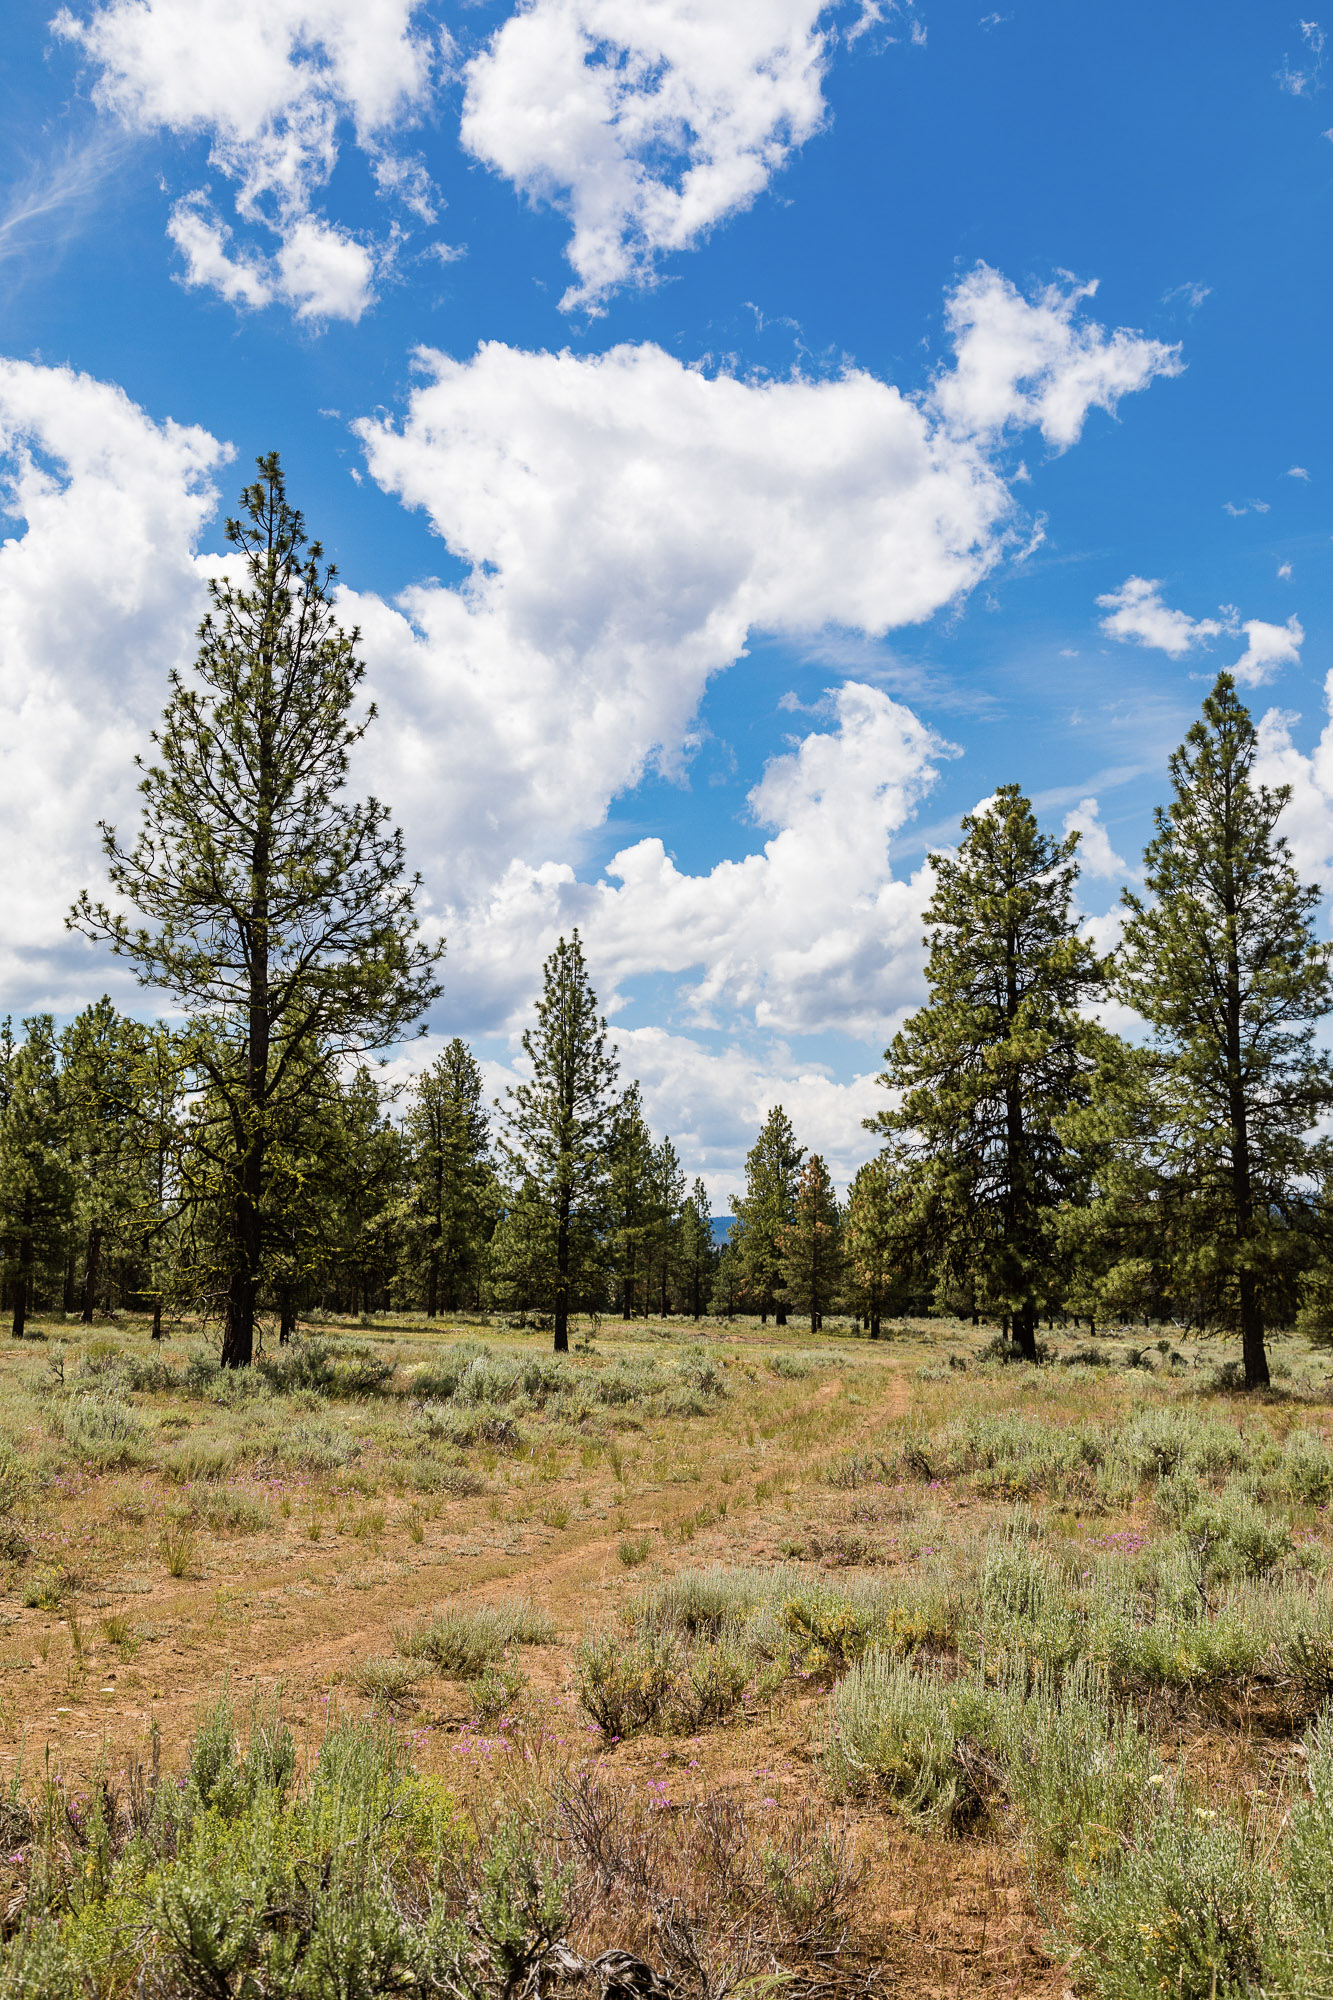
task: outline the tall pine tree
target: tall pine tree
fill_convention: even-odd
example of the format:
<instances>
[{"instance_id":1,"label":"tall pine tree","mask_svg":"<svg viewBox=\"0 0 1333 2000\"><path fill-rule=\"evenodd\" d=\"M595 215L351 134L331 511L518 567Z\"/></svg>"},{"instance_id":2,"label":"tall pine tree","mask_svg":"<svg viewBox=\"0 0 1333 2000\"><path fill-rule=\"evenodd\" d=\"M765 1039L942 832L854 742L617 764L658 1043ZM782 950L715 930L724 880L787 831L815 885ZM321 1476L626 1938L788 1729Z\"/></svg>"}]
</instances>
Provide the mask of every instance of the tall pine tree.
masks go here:
<instances>
[{"instance_id":1,"label":"tall pine tree","mask_svg":"<svg viewBox=\"0 0 1333 2000\"><path fill-rule=\"evenodd\" d=\"M577 928L568 942L562 937L545 964L543 993L537 1004L537 1027L525 1031L521 1042L532 1067L532 1078L507 1091L505 1152L527 1199L543 1204L551 1227L553 1266L554 1351L568 1352L568 1320L579 1278L596 1262L599 1229L604 1221L617 1066L588 976Z\"/></svg>"},{"instance_id":2,"label":"tall pine tree","mask_svg":"<svg viewBox=\"0 0 1333 2000\"><path fill-rule=\"evenodd\" d=\"M764 1321L772 1311L779 1325L787 1322L780 1235L792 1219L799 1175L805 1152L795 1141L794 1131L782 1105L777 1105L770 1113L746 1159L746 1194L733 1196L734 1223L729 1242L740 1284L752 1305L757 1306Z\"/></svg>"},{"instance_id":3,"label":"tall pine tree","mask_svg":"<svg viewBox=\"0 0 1333 2000\"><path fill-rule=\"evenodd\" d=\"M1152 1139L1144 1165L1159 1203L1173 1203L1189 1226L1177 1228L1176 1281L1190 1285L1207 1276L1221 1317L1239 1327L1247 1387L1268 1384L1264 1315L1268 1297L1286 1283L1294 1230L1300 1228L1316 1178L1329 1165L1329 1148L1312 1131L1333 1103L1333 1066L1314 1042L1315 1027L1330 1008L1330 948L1313 935L1320 891L1300 882L1277 825L1290 788L1267 788L1252 776L1258 736L1230 675L1223 672L1203 706L1203 715L1170 760L1173 800L1156 813L1156 834L1145 853L1147 900L1130 892L1118 981L1121 996L1152 1026L1154 1039Z\"/></svg>"},{"instance_id":4,"label":"tall pine tree","mask_svg":"<svg viewBox=\"0 0 1333 2000\"><path fill-rule=\"evenodd\" d=\"M60 1037L61 1069L70 1158L76 1176L78 1213L83 1237L82 1322L91 1325L108 1256L131 1249L144 1194L139 1182L138 1128L141 1115L139 1099L146 1031L118 1013L109 997L104 996L77 1016Z\"/></svg>"},{"instance_id":5,"label":"tall pine tree","mask_svg":"<svg viewBox=\"0 0 1333 2000\"><path fill-rule=\"evenodd\" d=\"M1052 1218L1078 1177L1078 1163L1062 1144L1058 1122L1086 1098L1101 1033L1080 1012L1102 985L1102 971L1090 947L1078 937L1071 908L1078 834L1057 842L1041 833L1029 802L1016 785L1007 785L985 811L962 820L963 839L956 856L932 856L936 887L927 911L929 1003L909 1019L888 1050L881 1082L902 1096L899 1106L872 1121L918 1164L941 1262L965 1243L970 1277L984 1303L1010 1317L1020 1354L1035 1360L1037 1313L1049 1298L1053 1272Z\"/></svg>"},{"instance_id":6,"label":"tall pine tree","mask_svg":"<svg viewBox=\"0 0 1333 2000\"><path fill-rule=\"evenodd\" d=\"M0 1048L0 1231L12 1300L12 1336L23 1338L38 1275L62 1256L73 1220L75 1186L67 1152L68 1120L57 1062L57 1043L51 1015L36 1015L24 1021L24 1042L15 1046L6 1020Z\"/></svg>"},{"instance_id":7,"label":"tall pine tree","mask_svg":"<svg viewBox=\"0 0 1333 2000\"><path fill-rule=\"evenodd\" d=\"M830 1308L842 1275L842 1219L831 1177L822 1156L813 1153L804 1165L795 1194L792 1219L778 1235L785 1295L792 1305L808 1314L811 1334L818 1332L824 1312Z\"/></svg>"},{"instance_id":8,"label":"tall pine tree","mask_svg":"<svg viewBox=\"0 0 1333 2000\"><path fill-rule=\"evenodd\" d=\"M622 1317L627 1322L634 1316L642 1285L644 1309L647 1313L648 1247L653 1224L653 1140L643 1112L640 1088L636 1080L626 1089L614 1114L609 1137L608 1212L610 1258L620 1291Z\"/></svg>"},{"instance_id":9,"label":"tall pine tree","mask_svg":"<svg viewBox=\"0 0 1333 2000\"><path fill-rule=\"evenodd\" d=\"M844 1268L853 1306L864 1316L871 1340L880 1338L883 1315L911 1269L917 1234L908 1173L894 1155L886 1153L863 1165L854 1177L849 1193L843 1236Z\"/></svg>"},{"instance_id":10,"label":"tall pine tree","mask_svg":"<svg viewBox=\"0 0 1333 2000\"><path fill-rule=\"evenodd\" d=\"M143 924L83 894L69 923L132 960L142 982L175 996L192 1021L189 1052L215 1116L195 1136L210 1152L226 1220L218 1239L225 1365L248 1365L253 1357L256 1313L272 1222L270 1153L294 1142L312 1105L311 1075L332 1076L340 1059L385 1047L399 1038L436 994L431 952L417 939L413 879L405 876L402 841L381 803L346 801L348 757L375 713L353 716L364 671L355 651L358 634L340 630L328 598L334 574L287 500L279 460L275 453L259 461L259 479L242 494L243 516L226 527L239 561L208 585L212 600L192 675L172 674L168 704L154 740L159 759L144 770L141 829L132 848L102 828L114 896L142 913Z\"/></svg>"},{"instance_id":11,"label":"tall pine tree","mask_svg":"<svg viewBox=\"0 0 1333 2000\"><path fill-rule=\"evenodd\" d=\"M441 1302L452 1309L459 1306L483 1265L486 1244L495 1221L495 1186L489 1155L489 1127L480 1068L465 1042L455 1037L436 1060L415 1082L405 1122L405 1133L409 1150L414 1225L424 1250L427 1317L437 1317Z\"/></svg>"},{"instance_id":12,"label":"tall pine tree","mask_svg":"<svg viewBox=\"0 0 1333 2000\"><path fill-rule=\"evenodd\" d=\"M697 1321L709 1304L718 1263L718 1254L713 1240L711 1206L706 1188L701 1178L696 1178L684 1208L681 1231L680 1260L683 1279L692 1317Z\"/></svg>"}]
</instances>

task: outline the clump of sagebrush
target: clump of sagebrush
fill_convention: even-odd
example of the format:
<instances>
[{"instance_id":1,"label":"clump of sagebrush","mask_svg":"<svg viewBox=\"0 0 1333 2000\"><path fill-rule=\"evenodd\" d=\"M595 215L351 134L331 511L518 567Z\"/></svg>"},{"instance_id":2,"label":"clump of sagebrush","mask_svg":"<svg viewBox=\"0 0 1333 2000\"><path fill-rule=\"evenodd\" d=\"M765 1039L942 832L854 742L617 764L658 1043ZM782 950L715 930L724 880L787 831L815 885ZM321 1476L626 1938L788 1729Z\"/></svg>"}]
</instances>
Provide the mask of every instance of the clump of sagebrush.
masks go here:
<instances>
[{"instance_id":1,"label":"clump of sagebrush","mask_svg":"<svg viewBox=\"0 0 1333 2000\"><path fill-rule=\"evenodd\" d=\"M94 1390L79 1391L51 1402L48 1411L48 1425L79 1458L104 1470L141 1463L146 1455L147 1428L138 1413L115 1394Z\"/></svg>"},{"instance_id":2,"label":"clump of sagebrush","mask_svg":"<svg viewBox=\"0 0 1333 2000\"><path fill-rule=\"evenodd\" d=\"M772 1691L764 1686L764 1661L737 1633L728 1632L690 1644L672 1633L646 1631L636 1636L610 1629L585 1636L574 1657L576 1686L583 1709L610 1739L621 1739L648 1730L687 1734L727 1720L752 1696ZM777 1671L776 1681L786 1677L785 1661Z\"/></svg>"},{"instance_id":3,"label":"clump of sagebrush","mask_svg":"<svg viewBox=\"0 0 1333 2000\"><path fill-rule=\"evenodd\" d=\"M532 1825L501 1818L480 1846L445 1784L410 1772L397 1737L382 1721L340 1724L329 1730L307 1774L299 1778L293 1738L275 1715L255 1714L244 1743L227 1700L202 1715L180 1784L159 1784L157 1771L134 1770L123 1794L106 1785L87 1802L48 1784L39 1811L20 1823L16 1801L7 1815L6 1843L24 1883L19 1927L0 1951L0 1992L30 2000L133 1990L185 1995L266 1994L277 2000L317 2000L317 1996L439 1992L502 1993L510 1979L535 1976L567 1923L569 1874L547 1858Z\"/></svg>"},{"instance_id":4,"label":"clump of sagebrush","mask_svg":"<svg viewBox=\"0 0 1333 2000\"><path fill-rule=\"evenodd\" d=\"M469 1338L445 1349L411 1377L408 1392L422 1407L435 1409L434 1424L459 1442L470 1442L471 1430L464 1413L490 1413L494 1418L536 1412L575 1423L608 1410L645 1405L665 1415L703 1414L727 1392L723 1372L706 1346L690 1343L669 1366L650 1356L621 1354L608 1364L576 1362L563 1355L511 1355Z\"/></svg>"},{"instance_id":5,"label":"clump of sagebrush","mask_svg":"<svg viewBox=\"0 0 1333 2000\"><path fill-rule=\"evenodd\" d=\"M1270 1823L1253 1810L1236 1811L1181 1784L1163 1784L1141 1819L1135 1840L1104 1850L1093 1868L1072 1871L1066 1885L1064 1911L1054 1942L1064 1955L1072 1952L1076 1987L1096 2000L1146 2000L1168 1991L1195 2000L1265 1993L1316 1994L1326 1990L1333 1951L1333 1715L1326 1709L1301 1744L1303 1781L1295 1787L1288 1811Z\"/></svg>"},{"instance_id":6,"label":"clump of sagebrush","mask_svg":"<svg viewBox=\"0 0 1333 2000\"><path fill-rule=\"evenodd\" d=\"M1049 1862L1094 1856L1132 1830L1149 1782L1157 1775L1156 1751L1131 1714L1113 1709L1104 1679L1089 1669L1063 1676L988 1678L983 1674L950 1678L874 1651L865 1655L837 1685L831 1698L825 1772L833 1796L876 1798L905 1817L951 1831L1012 1814L1035 1858Z\"/></svg>"},{"instance_id":7,"label":"clump of sagebrush","mask_svg":"<svg viewBox=\"0 0 1333 2000\"><path fill-rule=\"evenodd\" d=\"M513 1601L499 1605L466 1602L444 1605L437 1613L393 1630L395 1650L406 1659L424 1662L437 1672L475 1680L502 1659L511 1644L553 1644L558 1632L551 1616L530 1602Z\"/></svg>"},{"instance_id":8,"label":"clump of sagebrush","mask_svg":"<svg viewBox=\"0 0 1333 2000\"><path fill-rule=\"evenodd\" d=\"M582 1707L607 1735L621 1738L650 1729L682 1734L734 1717L747 1703L771 1699L793 1675L830 1678L876 1643L906 1653L952 1633L951 1616L938 1577L913 1578L896 1587L860 1582L837 1587L784 1566L772 1570L719 1568L683 1572L630 1601L620 1623L586 1634L574 1657L575 1681Z\"/></svg>"}]
</instances>

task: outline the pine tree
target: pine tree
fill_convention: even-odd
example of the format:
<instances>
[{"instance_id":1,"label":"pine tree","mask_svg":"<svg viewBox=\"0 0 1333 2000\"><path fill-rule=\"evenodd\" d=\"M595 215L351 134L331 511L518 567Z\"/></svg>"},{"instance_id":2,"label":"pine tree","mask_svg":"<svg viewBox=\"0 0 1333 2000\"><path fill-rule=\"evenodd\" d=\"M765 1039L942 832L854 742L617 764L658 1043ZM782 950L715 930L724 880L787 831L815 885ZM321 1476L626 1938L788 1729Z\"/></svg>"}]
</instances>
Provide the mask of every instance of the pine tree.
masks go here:
<instances>
[{"instance_id":1,"label":"pine tree","mask_svg":"<svg viewBox=\"0 0 1333 2000\"><path fill-rule=\"evenodd\" d=\"M860 1167L850 1187L843 1237L844 1267L852 1302L865 1319L871 1339L880 1338L882 1319L894 1295L911 1270L919 1226L913 1208L909 1177L900 1161L887 1152Z\"/></svg>"},{"instance_id":2,"label":"pine tree","mask_svg":"<svg viewBox=\"0 0 1333 2000\"><path fill-rule=\"evenodd\" d=\"M481 1069L465 1043L455 1037L415 1083L404 1127L409 1151L414 1226L424 1244L427 1317L437 1317L441 1301L450 1308L460 1306L465 1288L475 1282L495 1220L494 1177L489 1156L489 1123L483 1100Z\"/></svg>"},{"instance_id":3,"label":"pine tree","mask_svg":"<svg viewBox=\"0 0 1333 2000\"><path fill-rule=\"evenodd\" d=\"M685 1175L674 1147L668 1135L653 1150L651 1166L652 1222L649 1238L649 1262L655 1278L661 1316L665 1318L669 1312L672 1290L679 1268L681 1231L685 1202Z\"/></svg>"},{"instance_id":4,"label":"pine tree","mask_svg":"<svg viewBox=\"0 0 1333 2000\"><path fill-rule=\"evenodd\" d=\"M620 1290L622 1318L627 1322L633 1317L642 1281L646 1314L648 1243L653 1223L653 1188L654 1150L651 1132L643 1115L641 1092L636 1080L623 1093L610 1127L608 1189L609 1252Z\"/></svg>"},{"instance_id":5,"label":"pine tree","mask_svg":"<svg viewBox=\"0 0 1333 2000\"><path fill-rule=\"evenodd\" d=\"M681 1231L680 1260L691 1315L697 1321L708 1307L718 1262L718 1254L713 1241L711 1207L703 1180L697 1177L684 1208Z\"/></svg>"},{"instance_id":6,"label":"pine tree","mask_svg":"<svg viewBox=\"0 0 1333 2000\"><path fill-rule=\"evenodd\" d=\"M406 1193L405 1148L402 1135L391 1120L379 1081L365 1065L359 1065L339 1094L326 1155L330 1172L325 1183L331 1197L321 1208L335 1259L344 1310L353 1315L389 1307L393 1275L399 1261Z\"/></svg>"},{"instance_id":7,"label":"pine tree","mask_svg":"<svg viewBox=\"0 0 1333 2000\"><path fill-rule=\"evenodd\" d=\"M144 771L142 827L131 849L102 828L112 888L147 920L139 925L84 894L68 921L133 961L143 982L176 996L192 1020L189 1054L217 1116L195 1136L210 1152L224 1199L219 1281L225 1295L223 1361L247 1366L253 1357L256 1308L272 1221L269 1157L274 1145L292 1145L311 1110L311 1074L331 1075L341 1058L390 1046L436 995L432 953L416 937L415 878L405 878L401 837L378 802L347 803L348 754L375 714L351 718L364 672L355 652L358 634L340 630L328 600L333 573L288 502L276 453L259 461L259 479L243 493L244 518L226 525L241 564L213 581L193 676L171 675L170 698L154 742L160 759Z\"/></svg>"},{"instance_id":8,"label":"pine tree","mask_svg":"<svg viewBox=\"0 0 1333 2000\"><path fill-rule=\"evenodd\" d=\"M1225 672L1203 704L1203 714L1169 762L1174 798L1156 813L1156 835L1145 851L1147 901L1129 892L1118 984L1120 996L1150 1024L1154 1037L1154 1135L1145 1165L1159 1201L1174 1199L1183 1219L1173 1263L1177 1282L1209 1281L1216 1291L1219 1317L1239 1327L1247 1387L1266 1386L1265 1305L1286 1281L1309 1187L1329 1161L1329 1148L1311 1132L1333 1103L1333 1066L1314 1044L1315 1026L1330 1008L1330 947L1313 936L1320 891L1300 882L1277 824L1290 792L1253 781L1258 733Z\"/></svg>"},{"instance_id":9,"label":"pine tree","mask_svg":"<svg viewBox=\"0 0 1333 2000\"><path fill-rule=\"evenodd\" d=\"M743 1290L743 1273L739 1254L729 1237L720 1247L717 1256L714 1280L714 1294L728 1322L734 1319Z\"/></svg>"},{"instance_id":10,"label":"pine tree","mask_svg":"<svg viewBox=\"0 0 1333 2000\"><path fill-rule=\"evenodd\" d=\"M546 1190L526 1180L507 1194L491 1246L492 1279L499 1302L509 1309L516 1309L524 1320L529 1309L550 1310L556 1295L556 1224Z\"/></svg>"},{"instance_id":11,"label":"pine tree","mask_svg":"<svg viewBox=\"0 0 1333 2000\"><path fill-rule=\"evenodd\" d=\"M746 1195L732 1197L735 1222L731 1234L731 1246L742 1288L765 1322L772 1311L778 1325L786 1324L786 1306L781 1294L783 1275L779 1235L791 1220L804 1149L797 1145L791 1124L781 1104L773 1108L747 1158Z\"/></svg>"},{"instance_id":12,"label":"pine tree","mask_svg":"<svg viewBox=\"0 0 1333 2000\"><path fill-rule=\"evenodd\" d=\"M144 1264L153 1313L152 1339L162 1339L164 1306L177 1264L180 1194L179 1167L182 1132L182 1056L175 1033L163 1023L156 1023L143 1032L138 1051L134 1096L136 1113L131 1132L140 1205L135 1223L138 1253Z\"/></svg>"},{"instance_id":13,"label":"pine tree","mask_svg":"<svg viewBox=\"0 0 1333 2000\"><path fill-rule=\"evenodd\" d=\"M1036 1359L1036 1316L1049 1297L1053 1270L1052 1217L1077 1180L1079 1168L1062 1143L1058 1122L1086 1098L1101 1034L1079 1011L1102 987L1102 971L1090 947L1077 934L1071 910L1077 833L1058 843L1040 832L1029 802L1016 785L1007 785L984 812L963 818L963 840L955 857L931 856L937 883L927 911L929 1003L910 1018L887 1052L882 1084L902 1094L900 1106L870 1121L915 1162L940 1262L963 1245L976 1295L1011 1318L1015 1343L1025 1358Z\"/></svg>"},{"instance_id":14,"label":"pine tree","mask_svg":"<svg viewBox=\"0 0 1333 2000\"><path fill-rule=\"evenodd\" d=\"M139 1092L145 1032L138 1024L120 1015L109 997L105 996L78 1015L60 1037L61 1072L71 1162L76 1176L77 1202L85 1248L81 1316L84 1325L92 1322L107 1252L130 1251L143 1191L138 1183L139 1158L135 1142L140 1115Z\"/></svg>"},{"instance_id":15,"label":"pine tree","mask_svg":"<svg viewBox=\"0 0 1333 2000\"><path fill-rule=\"evenodd\" d=\"M804 1165L796 1191L792 1219L778 1234L785 1295L792 1304L808 1314L811 1335L819 1331L824 1312L830 1308L842 1275L842 1218L832 1180L821 1155L812 1153Z\"/></svg>"},{"instance_id":16,"label":"pine tree","mask_svg":"<svg viewBox=\"0 0 1333 2000\"><path fill-rule=\"evenodd\" d=\"M562 937L545 964L543 993L537 1004L537 1028L525 1032L521 1042L534 1071L531 1080L508 1089L504 1150L520 1183L547 1207L553 1238L554 1351L568 1352L568 1318L578 1281L596 1262L598 1230L604 1219L617 1066L587 973L577 928L568 942Z\"/></svg>"},{"instance_id":17,"label":"pine tree","mask_svg":"<svg viewBox=\"0 0 1333 2000\"><path fill-rule=\"evenodd\" d=\"M43 1266L62 1258L73 1219L74 1179L67 1156L68 1119L61 1089L54 1024L51 1015L36 1015L24 1021L25 1040L15 1047L7 1020L0 1054L0 1232L12 1294L12 1337L24 1338L36 1278Z\"/></svg>"}]
</instances>

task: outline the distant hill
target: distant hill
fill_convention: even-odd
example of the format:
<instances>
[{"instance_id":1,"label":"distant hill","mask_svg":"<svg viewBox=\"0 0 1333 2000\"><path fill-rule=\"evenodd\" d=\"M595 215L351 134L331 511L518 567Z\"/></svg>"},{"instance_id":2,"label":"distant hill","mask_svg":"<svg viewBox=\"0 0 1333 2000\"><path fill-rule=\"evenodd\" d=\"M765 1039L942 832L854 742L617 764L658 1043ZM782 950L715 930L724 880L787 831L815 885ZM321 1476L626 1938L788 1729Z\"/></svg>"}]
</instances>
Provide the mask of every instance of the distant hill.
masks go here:
<instances>
[{"instance_id":1,"label":"distant hill","mask_svg":"<svg viewBox=\"0 0 1333 2000\"><path fill-rule=\"evenodd\" d=\"M735 1220L733 1216L718 1217L714 1216L711 1221L711 1227L714 1244L719 1248L726 1243Z\"/></svg>"}]
</instances>

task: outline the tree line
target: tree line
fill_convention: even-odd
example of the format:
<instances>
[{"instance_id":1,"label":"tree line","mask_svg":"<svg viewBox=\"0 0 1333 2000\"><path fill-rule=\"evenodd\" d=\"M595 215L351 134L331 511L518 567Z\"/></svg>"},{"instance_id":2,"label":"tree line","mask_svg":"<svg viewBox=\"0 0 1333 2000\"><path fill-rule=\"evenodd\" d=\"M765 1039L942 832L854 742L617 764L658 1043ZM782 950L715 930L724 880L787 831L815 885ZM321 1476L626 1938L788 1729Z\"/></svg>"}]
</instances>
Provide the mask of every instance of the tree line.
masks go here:
<instances>
[{"instance_id":1,"label":"tree line","mask_svg":"<svg viewBox=\"0 0 1333 2000\"><path fill-rule=\"evenodd\" d=\"M868 1123L880 1145L840 1204L824 1158L806 1154L778 1105L751 1150L727 1245L715 1250L706 1192L647 1126L637 1083L624 1087L575 932L548 958L521 1081L488 1109L475 1056L455 1039L400 1098L384 1087L375 1058L400 1042L438 995L439 946L424 941L401 838L379 800L348 801L349 756L375 716L362 701L358 635L337 625L326 566L269 455L226 529L236 557L213 583L192 670L175 674L142 778L140 827L130 844L103 826L110 896L78 899L69 927L125 958L180 1025L130 1021L104 998L59 1033L45 1014L0 1037L0 1251L13 1331L44 1301L89 1315L113 1298L215 1322L225 1364L247 1366L266 1319L285 1338L303 1311L494 1304L549 1313L559 1351L578 1308L773 1314L853 1310L876 1336L888 1314L938 1308L1000 1323L1016 1354L1035 1360L1041 1321L1133 1316L1239 1333L1247 1385L1267 1383L1266 1331L1280 1324L1333 1330L1328 1224L1333 1070L1316 1036L1330 1005L1330 946L1315 936L1319 890L1300 881L1278 824L1289 793L1256 780L1257 731L1225 673L1169 766L1171 783L1113 952L1097 952L1075 910L1078 835L1048 836L1016 784L963 820L957 851L931 856L935 889L925 913L928 995L886 1050L886 1107Z\"/></svg>"}]
</instances>

